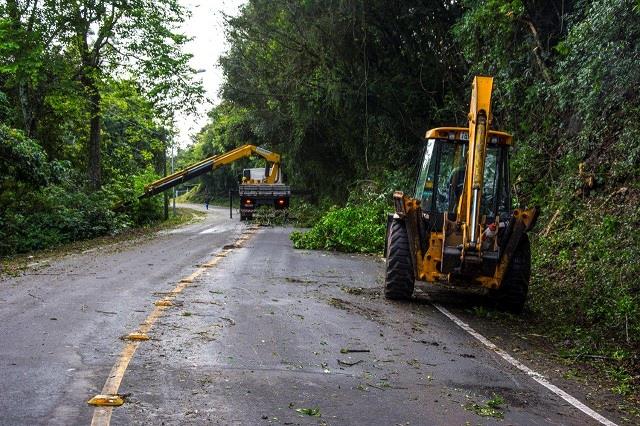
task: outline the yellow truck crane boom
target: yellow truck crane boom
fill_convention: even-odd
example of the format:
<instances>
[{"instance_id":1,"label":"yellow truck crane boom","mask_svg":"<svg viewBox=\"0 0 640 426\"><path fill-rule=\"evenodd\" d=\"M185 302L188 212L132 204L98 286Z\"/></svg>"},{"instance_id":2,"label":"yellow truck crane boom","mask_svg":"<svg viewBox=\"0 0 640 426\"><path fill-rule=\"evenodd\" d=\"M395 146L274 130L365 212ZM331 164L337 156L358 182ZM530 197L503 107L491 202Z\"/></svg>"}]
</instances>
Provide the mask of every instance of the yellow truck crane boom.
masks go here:
<instances>
[{"instance_id":1,"label":"yellow truck crane boom","mask_svg":"<svg viewBox=\"0 0 640 426\"><path fill-rule=\"evenodd\" d=\"M527 232L533 227L538 215L538 208L511 210L509 171L509 150L513 143L511 134L492 130L491 96L493 85L493 77L475 77L472 88L468 128L444 127L429 130L426 135L426 146L420 174L417 179L415 196L411 197L399 191L394 193L395 213L388 218L385 253L386 259L385 296L394 299L407 299L412 296L415 280L457 286L485 288L505 310L520 311L526 300L530 271L530 250Z\"/></svg>"},{"instance_id":2,"label":"yellow truck crane boom","mask_svg":"<svg viewBox=\"0 0 640 426\"><path fill-rule=\"evenodd\" d=\"M140 199L152 196L225 165L232 163L240 159L249 157L253 155L258 155L264 158L270 166L267 167L268 171L260 182L254 182L260 184L274 184L279 181L280 173L280 155L253 145L247 144L222 154L213 156L189 166L184 169L153 182L145 186L144 193L139 197Z\"/></svg>"}]
</instances>

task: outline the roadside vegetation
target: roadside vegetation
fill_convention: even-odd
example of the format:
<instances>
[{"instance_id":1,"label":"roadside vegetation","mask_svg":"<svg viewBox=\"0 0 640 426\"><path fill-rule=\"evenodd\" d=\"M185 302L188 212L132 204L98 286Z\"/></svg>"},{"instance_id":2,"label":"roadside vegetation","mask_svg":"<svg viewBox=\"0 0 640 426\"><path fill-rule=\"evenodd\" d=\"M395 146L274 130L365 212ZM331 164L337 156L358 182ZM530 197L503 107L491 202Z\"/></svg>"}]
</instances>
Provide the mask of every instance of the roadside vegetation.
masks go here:
<instances>
[{"instance_id":1,"label":"roadside vegetation","mask_svg":"<svg viewBox=\"0 0 640 426\"><path fill-rule=\"evenodd\" d=\"M391 196L393 189L409 187L408 180L401 175L388 173L383 179L362 181L358 182L350 189L348 198L344 206L332 205L317 213L313 221L309 221L305 224L312 229L305 231L294 231L290 237L295 248L310 249L333 250L347 252L380 254L384 250L387 216L391 211ZM297 225L302 226L299 221Z\"/></svg>"},{"instance_id":2,"label":"roadside vegetation","mask_svg":"<svg viewBox=\"0 0 640 426\"><path fill-rule=\"evenodd\" d=\"M348 202L346 206L341 208L333 207L307 232L292 232L291 237L295 248L333 250L348 252L376 253L381 251L384 245L385 227L386 222L380 220L388 210L388 205L384 202L378 202L373 205L361 205Z\"/></svg>"},{"instance_id":3,"label":"roadside vegetation","mask_svg":"<svg viewBox=\"0 0 640 426\"><path fill-rule=\"evenodd\" d=\"M129 227L146 225L162 219L162 197L140 203L137 198L143 185L164 173L167 147L171 138L173 117L177 109L190 110L202 97L202 89L188 63L189 56L180 51L187 39L175 31L186 15L176 0L113 2L76 1L44 2L29 0L8 0L0 4L0 256L50 248L60 244L107 235L114 235ZM124 211L116 212L118 206L128 206Z\"/></svg>"},{"instance_id":4,"label":"roadside vegetation","mask_svg":"<svg viewBox=\"0 0 640 426\"><path fill-rule=\"evenodd\" d=\"M19 275L31 266L37 267L47 265L53 260L69 255L92 251L99 248L100 250L121 249L124 244L138 241L142 239L155 237L157 232L205 219L206 213L188 208L176 208L176 215L171 215L168 220L158 221L140 226L134 226L124 229L117 233L104 235L96 238L79 240L71 242L54 245L38 251L31 251L6 257L0 259L0 276L4 275L13 276Z\"/></svg>"}]
</instances>

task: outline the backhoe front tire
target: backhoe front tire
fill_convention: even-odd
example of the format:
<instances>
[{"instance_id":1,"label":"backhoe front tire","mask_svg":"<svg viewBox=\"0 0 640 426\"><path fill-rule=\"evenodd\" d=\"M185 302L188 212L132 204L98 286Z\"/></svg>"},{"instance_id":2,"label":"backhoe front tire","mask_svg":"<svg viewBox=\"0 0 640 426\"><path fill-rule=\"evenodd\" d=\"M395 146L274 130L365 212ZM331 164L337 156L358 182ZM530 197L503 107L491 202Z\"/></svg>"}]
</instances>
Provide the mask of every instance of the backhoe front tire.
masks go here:
<instances>
[{"instance_id":1,"label":"backhoe front tire","mask_svg":"<svg viewBox=\"0 0 640 426\"><path fill-rule=\"evenodd\" d=\"M511 262L506 273L501 286L498 290L493 291L492 299L496 307L500 310L517 314L522 312L526 302L531 272L531 256L530 243L527 235L524 233L512 257Z\"/></svg>"},{"instance_id":2,"label":"backhoe front tire","mask_svg":"<svg viewBox=\"0 0 640 426\"><path fill-rule=\"evenodd\" d=\"M399 300L410 300L414 290L414 273L409 245L408 235L404 223L395 220L390 224L391 228L388 234L386 260L385 287L384 292L386 299Z\"/></svg>"}]
</instances>

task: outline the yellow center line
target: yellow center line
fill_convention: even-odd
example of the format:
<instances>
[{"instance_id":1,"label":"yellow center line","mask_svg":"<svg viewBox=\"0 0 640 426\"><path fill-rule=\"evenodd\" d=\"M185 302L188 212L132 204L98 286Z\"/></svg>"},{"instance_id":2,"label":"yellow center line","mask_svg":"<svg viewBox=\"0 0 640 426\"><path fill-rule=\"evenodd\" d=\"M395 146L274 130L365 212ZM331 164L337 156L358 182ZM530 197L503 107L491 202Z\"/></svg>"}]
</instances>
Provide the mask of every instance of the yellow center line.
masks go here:
<instances>
[{"instance_id":1,"label":"yellow center line","mask_svg":"<svg viewBox=\"0 0 640 426\"><path fill-rule=\"evenodd\" d=\"M201 266L189 276L181 279L178 283L161 301L171 301L208 269L215 266L231 251L235 248L239 248L257 232L259 228L253 227L242 233L242 236L237 239L231 248L224 249L218 253L209 261ZM113 366L105 383L102 389L102 395L114 395L118 393L122 381L129 364L142 341L132 341L125 344L116 362ZM153 310L141 324L137 332L145 334L149 333L156 322L163 314L168 306L160 304L155 306ZM95 407L91 424L93 426L109 426L113 407L105 406L103 407Z\"/></svg>"}]
</instances>

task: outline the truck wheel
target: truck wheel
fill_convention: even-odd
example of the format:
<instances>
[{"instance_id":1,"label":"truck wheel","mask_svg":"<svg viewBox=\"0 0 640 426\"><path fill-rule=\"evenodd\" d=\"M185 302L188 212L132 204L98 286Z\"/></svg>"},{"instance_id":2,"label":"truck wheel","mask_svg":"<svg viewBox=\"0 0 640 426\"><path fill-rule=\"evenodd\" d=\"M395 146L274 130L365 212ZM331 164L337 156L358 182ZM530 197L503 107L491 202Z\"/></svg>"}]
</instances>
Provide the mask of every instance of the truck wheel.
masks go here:
<instances>
[{"instance_id":1,"label":"truck wheel","mask_svg":"<svg viewBox=\"0 0 640 426\"><path fill-rule=\"evenodd\" d=\"M397 221L392 221L391 228L388 237L387 245L386 262L385 287L384 294L387 299L400 300L407 300L411 298L414 288L414 274L411 257L407 232L404 223Z\"/></svg>"},{"instance_id":2,"label":"truck wheel","mask_svg":"<svg viewBox=\"0 0 640 426\"><path fill-rule=\"evenodd\" d=\"M527 298L528 288L531 272L531 256L530 243L527 235L524 233L514 253L500 288L494 291L492 297L496 307L501 310L513 313L520 313L523 309Z\"/></svg>"}]
</instances>

